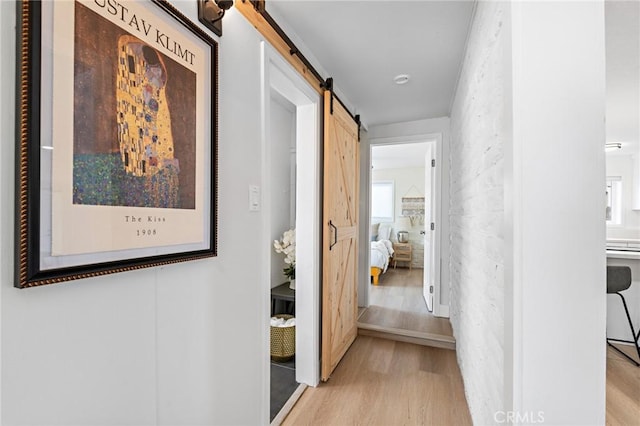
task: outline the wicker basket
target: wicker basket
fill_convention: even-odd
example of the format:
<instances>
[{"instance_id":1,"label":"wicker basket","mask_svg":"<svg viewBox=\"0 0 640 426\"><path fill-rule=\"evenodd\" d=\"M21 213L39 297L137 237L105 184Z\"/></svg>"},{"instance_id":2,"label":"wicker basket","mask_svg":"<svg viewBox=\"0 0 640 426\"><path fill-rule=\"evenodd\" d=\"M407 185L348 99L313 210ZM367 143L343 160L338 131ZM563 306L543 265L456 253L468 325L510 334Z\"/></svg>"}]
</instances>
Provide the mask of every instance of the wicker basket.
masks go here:
<instances>
[{"instance_id":1,"label":"wicker basket","mask_svg":"<svg viewBox=\"0 0 640 426\"><path fill-rule=\"evenodd\" d=\"M288 327L271 327L270 332L270 347L271 359L275 361L286 361L292 358L295 354L295 326ZM283 318L285 321L295 317L291 315L282 314L278 314L273 317L279 318Z\"/></svg>"}]
</instances>

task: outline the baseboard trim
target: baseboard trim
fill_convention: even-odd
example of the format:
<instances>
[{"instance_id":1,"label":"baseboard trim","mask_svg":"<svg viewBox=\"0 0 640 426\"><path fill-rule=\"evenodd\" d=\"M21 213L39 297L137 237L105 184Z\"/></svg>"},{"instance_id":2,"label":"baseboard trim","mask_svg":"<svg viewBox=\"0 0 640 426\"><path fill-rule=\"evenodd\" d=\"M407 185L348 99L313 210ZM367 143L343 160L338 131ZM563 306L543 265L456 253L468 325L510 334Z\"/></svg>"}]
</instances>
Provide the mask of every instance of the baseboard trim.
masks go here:
<instances>
[{"instance_id":1,"label":"baseboard trim","mask_svg":"<svg viewBox=\"0 0 640 426\"><path fill-rule=\"evenodd\" d=\"M380 326L362 323L358 323L358 335L384 338L390 340L412 343L420 345L440 348L454 350L456 349L456 342L454 337L431 333L420 332L414 331Z\"/></svg>"},{"instance_id":2,"label":"baseboard trim","mask_svg":"<svg viewBox=\"0 0 640 426\"><path fill-rule=\"evenodd\" d=\"M438 317L449 318L450 318L450 310L449 305L438 304L436 309L434 311L434 316Z\"/></svg>"},{"instance_id":3,"label":"baseboard trim","mask_svg":"<svg viewBox=\"0 0 640 426\"><path fill-rule=\"evenodd\" d=\"M307 384L300 384L278 413L270 424L270 426L280 426L295 405L298 400L302 395L307 387Z\"/></svg>"}]
</instances>

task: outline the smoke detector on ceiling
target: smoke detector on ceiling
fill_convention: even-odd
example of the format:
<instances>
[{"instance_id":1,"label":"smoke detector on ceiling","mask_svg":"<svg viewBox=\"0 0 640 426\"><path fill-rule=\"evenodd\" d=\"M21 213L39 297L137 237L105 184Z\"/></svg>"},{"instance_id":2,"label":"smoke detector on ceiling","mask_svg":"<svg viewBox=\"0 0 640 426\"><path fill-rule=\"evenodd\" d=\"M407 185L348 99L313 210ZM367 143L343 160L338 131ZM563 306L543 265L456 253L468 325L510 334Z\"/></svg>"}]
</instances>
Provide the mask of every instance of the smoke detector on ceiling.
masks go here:
<instances>
[{"instance_id":1,"label":"smoke detector on ceiling","mask_svg":"<svg viewBox=\"0 0 640 426\"><path fill-rule=\"evenodd\" d=\"M409 81L410 77L409 75L405 74L401 74L394 77L394 82L398 85L403 85L407 83Z\"/></svg>"}]
</instances>

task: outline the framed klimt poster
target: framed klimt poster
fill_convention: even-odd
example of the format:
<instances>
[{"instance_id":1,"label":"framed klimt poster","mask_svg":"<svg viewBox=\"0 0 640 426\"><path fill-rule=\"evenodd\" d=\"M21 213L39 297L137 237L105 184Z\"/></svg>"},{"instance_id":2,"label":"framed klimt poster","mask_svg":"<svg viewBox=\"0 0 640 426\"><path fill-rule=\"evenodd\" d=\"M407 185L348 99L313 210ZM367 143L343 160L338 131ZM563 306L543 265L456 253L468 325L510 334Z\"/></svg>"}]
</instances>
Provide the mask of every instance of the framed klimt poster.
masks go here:
<instances>
[{"instance_id":1,"label":"framed klimt poster","mask_svg":"<svg viewBox=\"0 0 640 426\"><path fill-rule=\"evenodd\" d=\"M217 204L217 43L165 0L72 0L66 1L18 1L18 71L16 231L16 286L22 288L216 256Z\"/></svg>"}]
</instances>

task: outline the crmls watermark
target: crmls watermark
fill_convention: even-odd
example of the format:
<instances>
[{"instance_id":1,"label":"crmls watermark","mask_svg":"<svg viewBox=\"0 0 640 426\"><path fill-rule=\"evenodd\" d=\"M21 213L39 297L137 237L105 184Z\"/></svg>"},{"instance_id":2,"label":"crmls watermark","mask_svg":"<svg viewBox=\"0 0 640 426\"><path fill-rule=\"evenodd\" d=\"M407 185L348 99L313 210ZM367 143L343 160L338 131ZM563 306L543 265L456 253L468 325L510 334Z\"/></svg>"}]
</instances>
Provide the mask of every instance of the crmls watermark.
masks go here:
<instances>
[{"instance_id":1,"label":"crmls watermark","mask_svg":"<svg viewBox=\"0 0 640 426\"><path fill-rule=\"evenodd\" d=\"M544 411L528 411L524 412L510 411L498 411L494 413L494 419L496 423L527 424L544 424Z\"/></svg>"}]
</instances>

